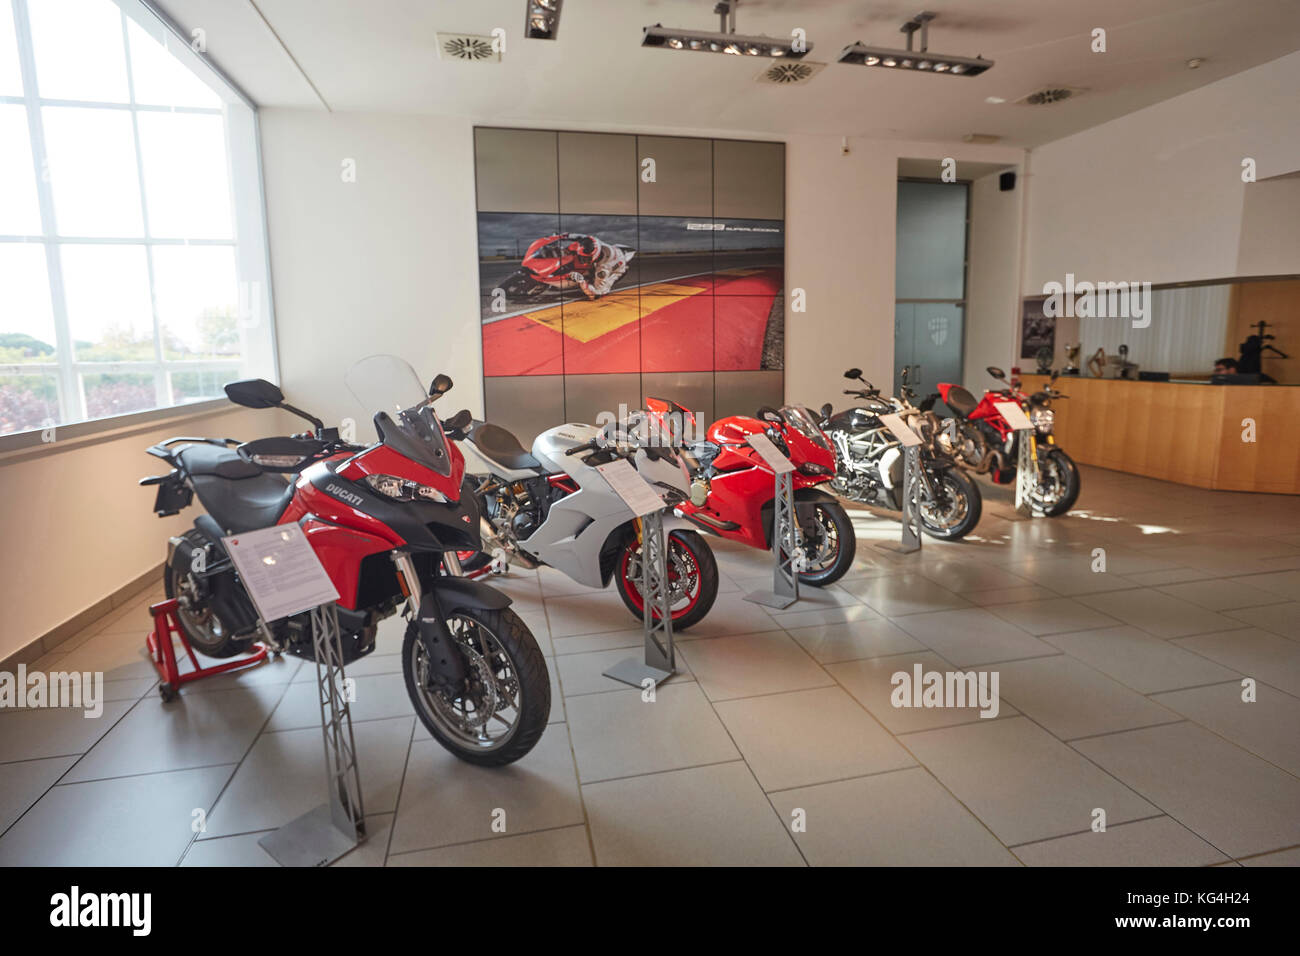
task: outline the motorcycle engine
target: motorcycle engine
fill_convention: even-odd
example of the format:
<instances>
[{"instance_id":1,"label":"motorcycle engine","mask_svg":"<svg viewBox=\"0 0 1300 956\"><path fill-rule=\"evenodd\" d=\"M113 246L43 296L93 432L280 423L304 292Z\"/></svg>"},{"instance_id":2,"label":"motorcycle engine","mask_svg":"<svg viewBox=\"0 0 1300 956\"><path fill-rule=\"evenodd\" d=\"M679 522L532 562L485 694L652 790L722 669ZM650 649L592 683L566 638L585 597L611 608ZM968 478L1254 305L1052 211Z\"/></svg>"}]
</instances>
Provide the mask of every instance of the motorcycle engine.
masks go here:
<instances>
[{"instance_id":1,"label":"motorcycle engine","mask_svg":"<svg viewBox=\"0 0 1300 956\"><path fill-rule=\"evenodd\" d=\"M518 512L511 521L511 531L516 540L526 540L534 533L541 523L540 516L533 510Z\"/></svg>"}]
</instances>

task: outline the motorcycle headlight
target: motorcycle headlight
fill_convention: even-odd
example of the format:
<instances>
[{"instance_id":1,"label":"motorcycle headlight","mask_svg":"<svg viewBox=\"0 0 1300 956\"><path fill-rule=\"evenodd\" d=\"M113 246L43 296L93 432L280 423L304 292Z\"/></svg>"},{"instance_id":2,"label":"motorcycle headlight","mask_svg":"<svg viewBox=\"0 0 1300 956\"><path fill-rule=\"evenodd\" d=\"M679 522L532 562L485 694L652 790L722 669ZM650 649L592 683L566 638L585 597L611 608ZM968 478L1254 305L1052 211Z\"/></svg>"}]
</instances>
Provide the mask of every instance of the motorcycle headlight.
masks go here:
<instances>
[{"instance_id":1,"label":"motorcycle headlight","mask_svg":"<svg viewBox=\"0 0 1300 956\"><path fill-rule=\"evenodd\" d=\"M364 481L371 489L388 498L399 501L415 501L419 500L446 503L447 497L436 488L391 475L378 474L365 476Z\"/></svg>"},{"instance_id":2,"label":"motorcycle headlight","mask_svg":"<svg viewBox=\"0 0 1300 956\"><path fill-rule=\"evenodd\" d=\"M1052 432L1054 423L1054 412L1052 409L1039 406L1035 406L1030 409L1029 416L1031 423L1039 434L1049 434Z\"/></svg>"},{"instance_id":3,"label":"motorcycle headlight","mask_svg":"<svg viewBox=\"0 0 1300 956\"><path fill-rule=\"evenodd\" d=\"M817 463L805 461L801 463L797 466L797 470L804 475L815 476L833 474L833 470L827 467Z\"/></svg>"}]
</instances>

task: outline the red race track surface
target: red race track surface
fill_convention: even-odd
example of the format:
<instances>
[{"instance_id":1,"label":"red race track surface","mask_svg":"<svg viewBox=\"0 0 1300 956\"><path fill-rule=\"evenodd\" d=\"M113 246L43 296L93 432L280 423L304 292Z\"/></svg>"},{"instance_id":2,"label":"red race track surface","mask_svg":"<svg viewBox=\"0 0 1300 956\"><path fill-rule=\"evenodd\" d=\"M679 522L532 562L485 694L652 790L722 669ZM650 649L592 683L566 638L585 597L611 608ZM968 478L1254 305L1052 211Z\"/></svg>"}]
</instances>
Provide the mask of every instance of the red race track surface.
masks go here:
<instances>
[{"instance_id":1,"label":"red race track surface","mask_svg":"<svg viewBox=\"0 0 1300 956\"><path fill-rule=\"evenodd\" d=\"M485 375L502 376L759 369L768 319L775 297L781 290L781 269L741 267L669 282L654 282L638 289L616 292L595 301L579 301L543 307L523 314L483 324Z\"/></svg>"}]
</instances>

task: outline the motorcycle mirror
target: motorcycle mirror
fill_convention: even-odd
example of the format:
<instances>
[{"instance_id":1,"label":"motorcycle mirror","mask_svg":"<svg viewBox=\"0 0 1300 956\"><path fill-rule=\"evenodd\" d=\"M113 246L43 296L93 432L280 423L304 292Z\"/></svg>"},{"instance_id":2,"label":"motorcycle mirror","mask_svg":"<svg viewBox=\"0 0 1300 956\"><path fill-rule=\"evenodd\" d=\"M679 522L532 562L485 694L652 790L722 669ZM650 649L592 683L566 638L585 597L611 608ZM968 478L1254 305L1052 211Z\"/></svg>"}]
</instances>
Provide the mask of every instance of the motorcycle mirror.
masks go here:
<instances>
[{"instance_id":1,"label":"motorcycle mirror","mask_svg":"<svg viewBox=\"0 0 1300 956\"><path fill-rule=\"evenodd\" d=\"M780 412L770 406L761 406L756 413L756 417L762 421L778 424L783 422Z\"/></svg>"},{"instance_id":2,"label":"motorcycle mirror","mask_svg":"<svg viewBox=\"0 0 1300 956\"><path fill-rule=\"evenodd\" d=\"M429 391L431 397L439 397L449 391L453 386L453 381L449 376L440 373L436 376L431 385Z\"/></svg>"},{"instance_id":3,"label":"motorcycle mirror","mask_svg":"<svg viewBox=\"0 0 1300 956\"><path fill-rule=\"evenodd\" d=\"M833 412L833 407L831 403L826 403L821 406L820 413L823 419L826 419L830 418Z\"/></svg>"},{"instance_id":4,"label":"motorcycle mirror","mask_svg":"<svg viewBox=\"0 0 1300 956\"><path fill-rule=\"evenodd\" d=\"M285 400L282 391L275 385L263 379L250 379L228 383L225 387L226 396L236 404L251 408L266 408L277 407Z\"/></svg>"},{"instance_id":5,"label":"motorcycle mirror","mask_svg":"<svg viewBox=\"0 0 1300 956\"><path fill-rule=\"evenodd\" d=\"M862 370L859 368L850 368L844 373L844 377L850 379L858 379L862 377Z\"/></svg>"},{"instance_id":6,"label":"motorcycle mirror","mask_svg":"<svg viewBox=\"0 0 1300 956\"><path fill-rule=\"evenodd\" d=\"M1005 374L1002 369L994 366L986 366L986 372L992 377L999 380L1005 380Z\"/></svg>"}]
</instances>

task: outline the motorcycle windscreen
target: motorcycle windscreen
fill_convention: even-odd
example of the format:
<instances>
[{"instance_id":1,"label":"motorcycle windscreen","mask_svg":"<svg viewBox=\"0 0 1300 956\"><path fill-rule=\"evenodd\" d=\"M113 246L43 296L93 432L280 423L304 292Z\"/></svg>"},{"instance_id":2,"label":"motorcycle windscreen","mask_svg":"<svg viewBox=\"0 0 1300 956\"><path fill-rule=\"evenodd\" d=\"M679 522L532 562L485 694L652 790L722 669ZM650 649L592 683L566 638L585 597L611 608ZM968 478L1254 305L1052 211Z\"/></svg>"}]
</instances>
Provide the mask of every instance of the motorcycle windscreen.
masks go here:
<instances>
[{"instance_id":1,"label":"motorcycle windscreen","mask_svg":"<svg viewBox=\"0 0 1300 956\"><path fill-rule=\"evenodd\" d=\"M375 355L361 360L354 364L344 378L349 389L367 412L374 415L377 437L396 452L444 476L451 475L452 461L446 438L422 382L408 363L393 355Z\"/></svg>"}]
</instances>

